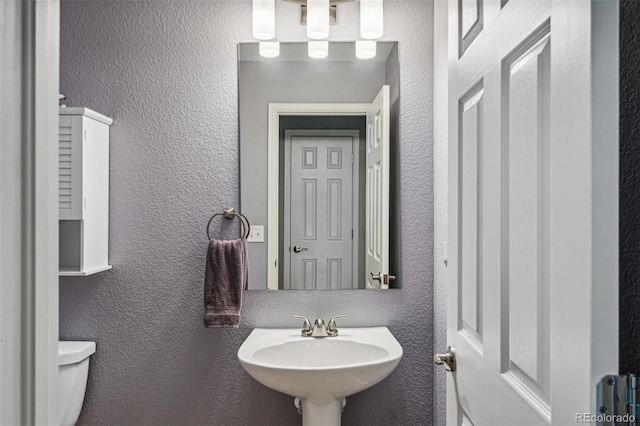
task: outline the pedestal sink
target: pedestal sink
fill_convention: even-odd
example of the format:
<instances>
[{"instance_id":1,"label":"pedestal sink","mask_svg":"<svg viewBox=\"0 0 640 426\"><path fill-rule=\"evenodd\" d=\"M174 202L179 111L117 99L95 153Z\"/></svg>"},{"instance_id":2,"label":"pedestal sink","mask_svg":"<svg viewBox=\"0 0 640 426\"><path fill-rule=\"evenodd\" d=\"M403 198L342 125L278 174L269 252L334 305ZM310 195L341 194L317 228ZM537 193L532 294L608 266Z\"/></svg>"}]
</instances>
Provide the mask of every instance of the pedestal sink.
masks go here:
<instances>
[{"instance_id":1,"label":"pedestal sink","mask_svg":"<svg viewBox=\"0 0 640 426\"><path fill-rule=\"evenodd\" d=\"M370 327L368 328L340 328L338 336L319 338L300 336L300 329L254 329L241 346L238 352L239 361L246 371L255 379L266 386L284 393L302 399L303 426L327 425L340 425L343 398L375 385L389 375L398 364L403 353L402 348L387 327Z\"/></svg>"}]
</instances>

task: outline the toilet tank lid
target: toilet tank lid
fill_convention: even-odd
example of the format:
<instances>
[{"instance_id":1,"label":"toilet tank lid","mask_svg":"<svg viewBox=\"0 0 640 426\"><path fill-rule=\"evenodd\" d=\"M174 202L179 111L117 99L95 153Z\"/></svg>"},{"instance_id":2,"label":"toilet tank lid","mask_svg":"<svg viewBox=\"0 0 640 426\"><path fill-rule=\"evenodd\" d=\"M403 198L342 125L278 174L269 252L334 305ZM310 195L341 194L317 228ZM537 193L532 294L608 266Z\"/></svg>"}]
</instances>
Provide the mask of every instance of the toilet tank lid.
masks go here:
<instances>
[{"instance_id":1,"label":"toilet tank lid","mask_svg":"<svg viewBox=\"0 0 640 426\"><path fill-rule=\"evenodd\" d=\"M58 365L65 365L79 362L88 357L95 352L96 348L95 342L89 341L59 341L58 350Z\"/></svg>"}]
</instances>

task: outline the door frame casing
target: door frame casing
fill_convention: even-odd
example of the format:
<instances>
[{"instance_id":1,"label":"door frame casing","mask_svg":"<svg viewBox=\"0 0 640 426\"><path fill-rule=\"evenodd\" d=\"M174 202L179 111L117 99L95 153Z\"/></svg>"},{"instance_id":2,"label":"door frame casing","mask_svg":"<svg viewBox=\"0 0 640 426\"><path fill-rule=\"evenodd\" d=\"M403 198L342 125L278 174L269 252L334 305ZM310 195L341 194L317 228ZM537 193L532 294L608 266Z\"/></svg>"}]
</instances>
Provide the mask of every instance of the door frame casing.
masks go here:
<instances>
[{"instance_id":1,"label":"door frame casing","mask_svg":"<svg viewBox=\"0 0 640 426\"><path fill-rule=\"evenodd\" d=\"M58 376L58 157L59 30L60 24L60 0L25 1L10 0L0 3L0 31L6 36L0 44L0 55L3 59L0 75L0 92L3 102L0 108L0 194L0 281L0 424L55 424L58 409L56 396Z\"/></svg>"},{"instance_id":2,"label":"door frame casing","mask_svg":"<svg viewBox=\"0 0 640 426\"><path fill-rule=\"evenodd\" d=\"M278 236L280 232L278 216L279 204L279 138L280 116L366 116L370 104L366 103L270 103L268 107L268 172L267 207L268 211L266 235L268 252L267 261L267 290L278 290Z\"/></svg>"},{"instance_id":3,"label":"door frame casing","mask_svg":"<svg viewBox=\"0 0 640 426\"><path fill-rule=\"evenodd\" d=\"M433 102L434 122L434 257L433 261L434 269L434 343L437 352L444 351L447 346L447 269L448 255L447 251L448 235L447 211L448 189L447 185L448 167L448 18L448 1L434 1L434 97ZM448 413L446 409L447 401L447 383L451 374L447 374L446 370L435 364L434 369L434 385L433 389L434 401L434 424L442 425L446 423Z\"/></svg>"}]
</instances>

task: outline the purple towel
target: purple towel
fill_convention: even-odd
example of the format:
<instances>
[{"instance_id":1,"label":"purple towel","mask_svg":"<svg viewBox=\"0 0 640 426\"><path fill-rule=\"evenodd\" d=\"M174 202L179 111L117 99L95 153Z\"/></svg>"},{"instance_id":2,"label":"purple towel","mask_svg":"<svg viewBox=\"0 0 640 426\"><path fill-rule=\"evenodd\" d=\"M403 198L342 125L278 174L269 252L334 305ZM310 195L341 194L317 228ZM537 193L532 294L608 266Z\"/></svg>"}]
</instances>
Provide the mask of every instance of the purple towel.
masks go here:
<instances>
[{"instance_id":1,"label":"purple towel","mask_svg":"<svg viewBox=\"0 0 640 426\"><path fill-rule=\"evenodd\" d=\"M240 313L242 302L242 292L248 288L248 268L246 250L246 240L221 240L211 239L209 243L206 264L204 287L204 301L205 307L204 326L211 328L238 328L240 320Z\"/></svg>"}]
</instances>

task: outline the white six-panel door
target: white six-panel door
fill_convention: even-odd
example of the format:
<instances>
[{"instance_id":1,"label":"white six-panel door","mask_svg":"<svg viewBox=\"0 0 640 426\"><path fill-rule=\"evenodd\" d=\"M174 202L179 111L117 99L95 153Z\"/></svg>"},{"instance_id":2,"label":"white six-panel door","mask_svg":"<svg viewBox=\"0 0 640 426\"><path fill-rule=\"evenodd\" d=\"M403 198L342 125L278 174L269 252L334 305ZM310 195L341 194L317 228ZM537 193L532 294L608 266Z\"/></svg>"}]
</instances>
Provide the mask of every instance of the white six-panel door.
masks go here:
<instances>
[{"instance_id":1,"label":"white six-panel door","mask_svg":"<svg viewBox=\"0 0 640 426\"><path fill-rule=\"evenodd\" d=\"M463 0L449 2L449 275L447 338L457 357L457 371L447 376L447 424L510 425L573 424L577 413L595 412L595 382L605 374L617 374L617 2L580 0Z\"/></svg>"},{"instance_id":2,"label":"white six-panel door","mask_svg":"<svg viewBox=\"0 0 640 426\"><path fill-rule=\"evenodd\" d=\"M367 112L366 161L366 244L365 289L388 289L388 282L384 277L389 275L389 202L390 122L390 94L388 85L384 85L370 106Z\"/></svg>"},{"instance_id":3,"label":"white six-panel door","mask_svg":"<svg viewBox=\"0 0 640 426\"><path fill-rule=\"evenodd\" d=\"M353 188L354 136L329 136L330 132L325 135L302 135L301 130L287 138L290 154L290 166L286 168L290 176L285 181L287 186L285 200L285 224L289 228L285 235L289 237L285 244L289 249L288 256L285 256L285 289L345 289L358 288L353 279L352 267L357 267L357 262L353 260Z\"/></svg>"}]
</instances>

